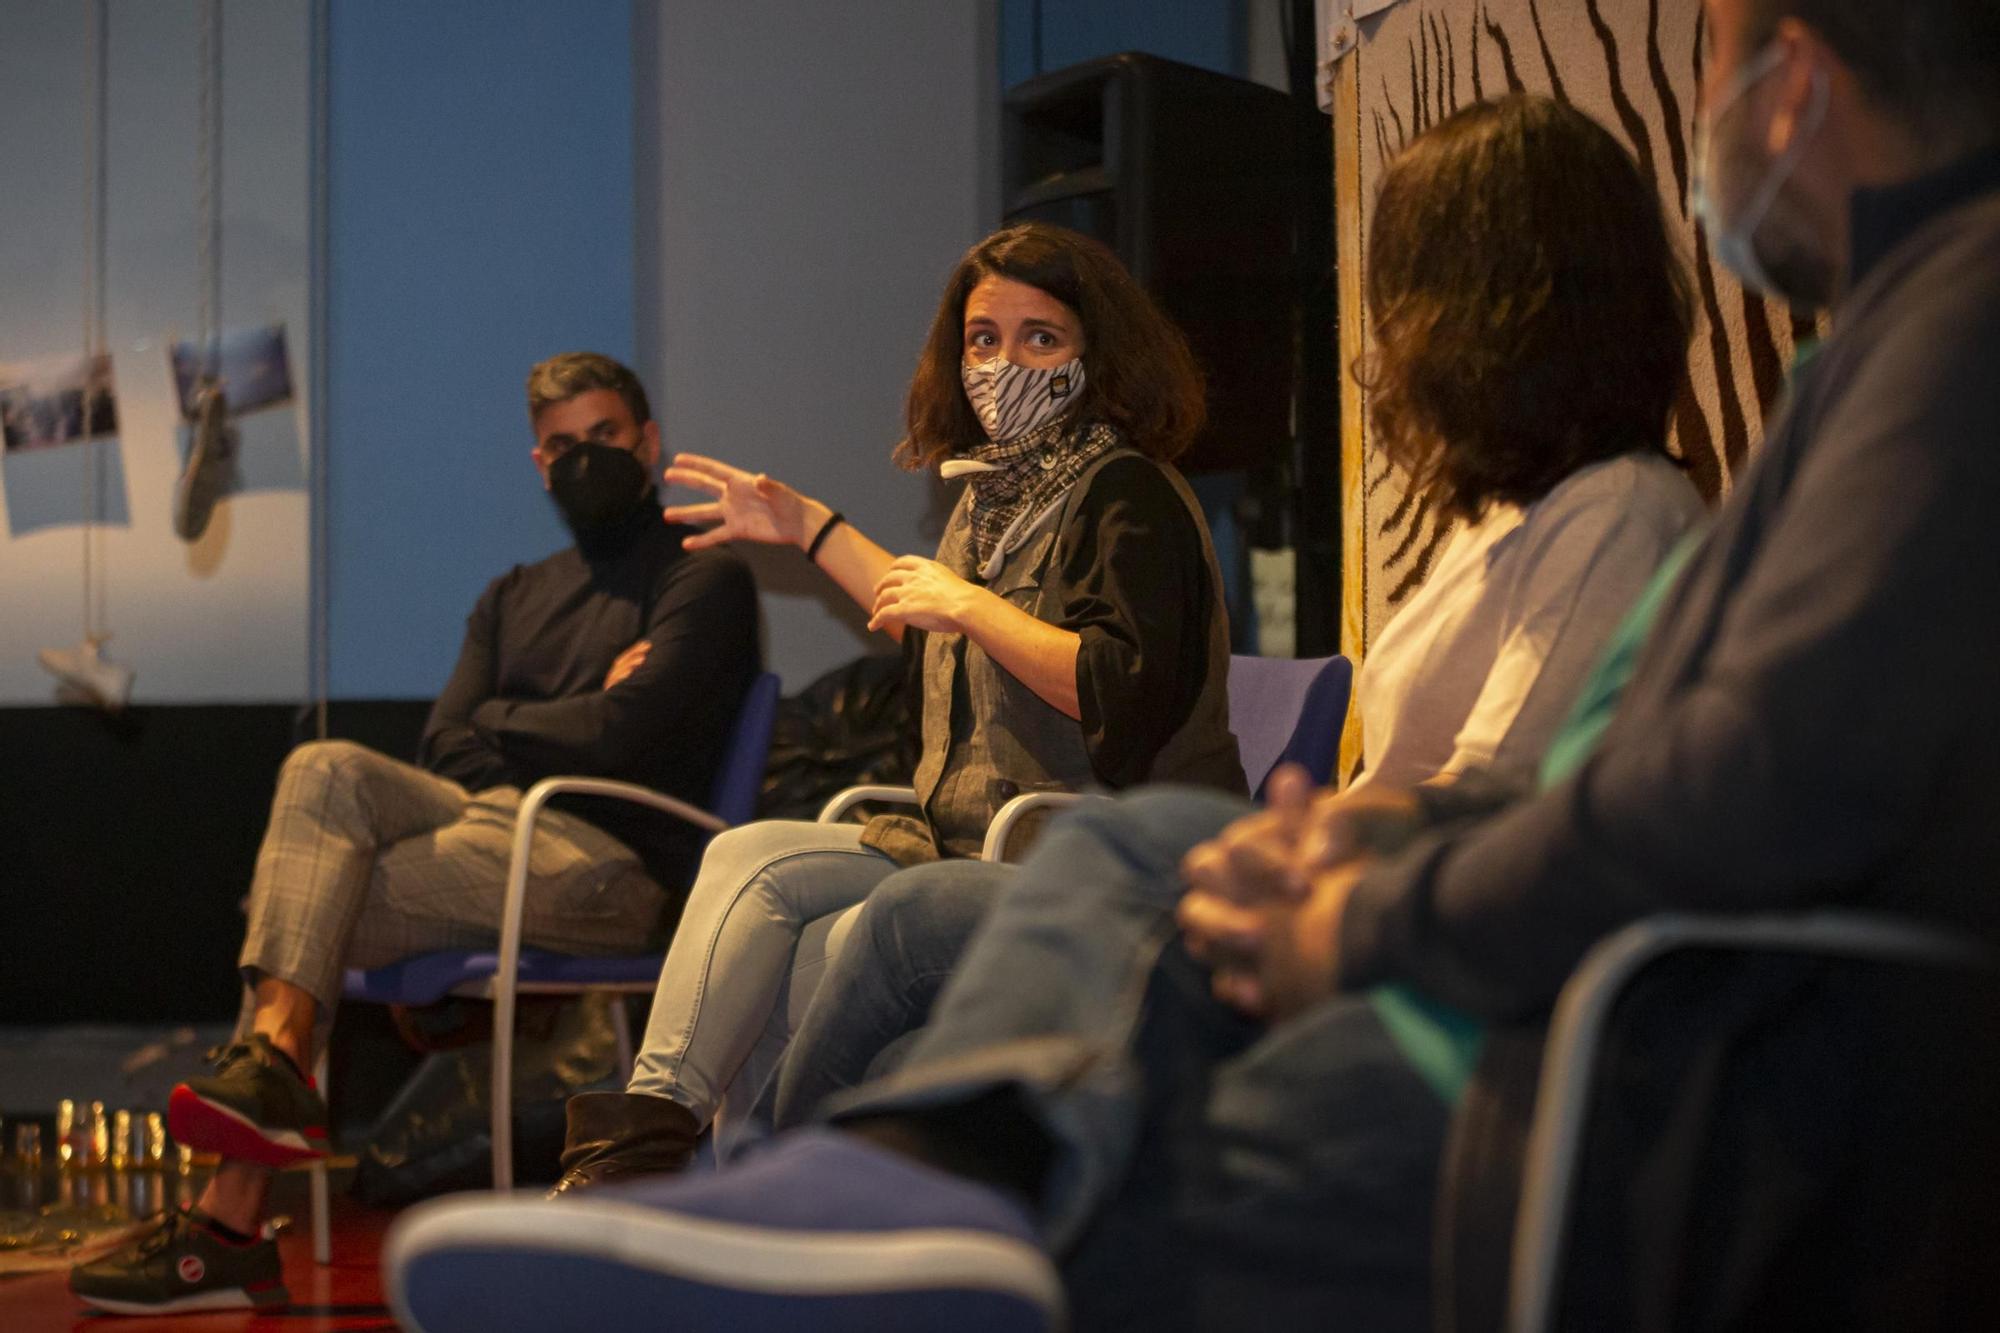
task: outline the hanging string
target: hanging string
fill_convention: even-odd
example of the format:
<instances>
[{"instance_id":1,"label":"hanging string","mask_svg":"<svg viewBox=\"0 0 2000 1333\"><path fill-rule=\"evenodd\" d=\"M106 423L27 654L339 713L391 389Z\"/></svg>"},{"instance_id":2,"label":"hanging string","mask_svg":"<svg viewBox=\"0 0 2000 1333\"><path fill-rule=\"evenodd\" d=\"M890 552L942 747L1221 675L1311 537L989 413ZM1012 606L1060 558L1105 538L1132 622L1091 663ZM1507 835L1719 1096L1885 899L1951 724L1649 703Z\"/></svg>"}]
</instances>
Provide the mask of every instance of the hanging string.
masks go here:
<instances>
[{"instance_id":1,"label":"hanging string","mask_svg":"<svg viewBox=\"0 0 2000 1333\"><path fill-rule=\"evenodd\" d=\"M312 0L312 67L311 218L312 310L309 333L311 350L308 379L310 534L309 578L311 606L308 674L317 739L328 738L329 654L329 574L325 404L327 376L327 195L330 10L328 0Z\"/></svg>"},{"instance_id":2,"label":"hanging string","mask_svg":"<svg viewBox=\"0 0 2000 1333\"><path fill-rule=\"evenodd\" d=\"M107 247L106 208L108 41L106 29L106 0L89 0L85 8L84 149L83 350L86 361L83 411L82 474L83 635L86 642L96 643L108 636L100 552L103 497L98 465L100 444L92 438L93 410L100 394L109 390L98 364L106 349L105 279Z\"/></svg>"},{"instance_id":3,"label":"hanging string","mask_svg":"<svg viewBox=\"0 0 2000 1333\"><path fill-rule=\"evenodd\" d=\"M203 0L200 15L200 70L198 113L199 156L197 173L198 263L200 278L197 339L202 351L202 375L210 383L219 378L219 347L222 297L221 242L222 135L220 122L222 102L222 14L220 0Z\"/></svg>"}]
</instances>

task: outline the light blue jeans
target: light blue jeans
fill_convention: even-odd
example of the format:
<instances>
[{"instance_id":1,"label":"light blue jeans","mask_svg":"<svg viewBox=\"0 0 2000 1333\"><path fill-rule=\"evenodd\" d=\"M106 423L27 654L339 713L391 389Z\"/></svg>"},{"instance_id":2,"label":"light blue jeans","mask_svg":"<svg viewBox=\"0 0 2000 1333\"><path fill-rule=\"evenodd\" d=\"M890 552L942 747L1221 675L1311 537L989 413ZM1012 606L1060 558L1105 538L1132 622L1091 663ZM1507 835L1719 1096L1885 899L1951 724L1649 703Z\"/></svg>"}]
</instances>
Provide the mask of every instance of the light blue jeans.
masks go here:
<instances>
[{"instance_id":1,"label":"light blue jeans","mask_svg":"<svg viewBox=\"0 0 2000 1333\"><path fill-rule=\"evenodd\" d=\"M719 834L708 846L662 970L644 1038L628 1088L629 1092L670 1098L688 1108L703 1125L710 1123L732 1079L762 1036L790 971L800 935L808 923L857 903L887 881L910 891L991 870L974 861L948 860L901 868L890 858L861 844L861 825L772 820L752 823Z\"/></svg>"}]
</instances>

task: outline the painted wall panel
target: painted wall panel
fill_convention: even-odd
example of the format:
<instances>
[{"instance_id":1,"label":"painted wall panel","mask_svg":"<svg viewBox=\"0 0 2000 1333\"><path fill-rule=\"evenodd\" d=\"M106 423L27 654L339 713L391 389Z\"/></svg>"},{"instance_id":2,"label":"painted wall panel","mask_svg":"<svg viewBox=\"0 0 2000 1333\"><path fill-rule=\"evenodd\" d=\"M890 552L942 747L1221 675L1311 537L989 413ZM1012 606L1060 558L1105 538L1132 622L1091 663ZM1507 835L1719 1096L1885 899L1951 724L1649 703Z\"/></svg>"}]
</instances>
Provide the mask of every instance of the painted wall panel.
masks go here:
<instances>
[{"instance_id":1,"label":"painted wall panel","mask_svg":"<svg viewBox=\"0 0 2000 1333\"><path fill-rule=\"evenodd\" d=\"M1594 116L1625 143L1657 186L1695 280L1696 314L1689 381L1672 415L1673 445L1704 495L1719 497L1755 449L1800 337L1815 329L1810 321L1796 326L1785 307L1749 293L1714 260L1705 236L1695 227L1689 197L1694 110L1701 71L1697 0L1408 0L1359 27L1359 46L1342 59L1341 77L1352 81L1352 103L1336 112L1336 155L1352 153L1351 172L1338 173L1342 219L1363 237L1382 170L1400 146L1462 104L1517 89L1556 95ZM1361 430L1350 432L1347 449L1349 514L1347 650L1358 653L1424 578L1452 529L1420 502L1410 503L1399 476L1366 448L1365 394L1359 394ZM1365 356L1367 323L1355 320L1350 353ZM1344 285L1364 281L1360 265L1342 266Z\"/></svg>"},{"instance_id":2,"label":"painted wall panel","mask_svg":"<svg viewBox=\"0 0 2000 1333\"><path fill-rule=\"evenodd\" d=\"M116 441L93 447L105 465L97 500L84 499L85 447L73 445L0 457L0 704L48 704L55 682L34 661L36 648L74 644L83 632L85 514L104 518L90 544L113 656L137 668L135 699L144 702L295 700L305 688L306 576L303 407L271 409L245 420L243 470L250 488L223 504L203 541L186 547L170 531L171 494L181 461L165 342L193 334L197 314L197 5L124 0L108 5L106 330L121 404ZM86 6L60 0L10 0L0 21L0 292L0 364L83 350ZM282 322L288 327L295 367L306 357L307 15L303 0L224 6L222 316L225 324Z\"/></svg>"},{"instance_id":3,"label":"painted wall panel","mask_svg":"<svg viewBox=\"0 0 2000 1333\"><path fill-rule=\"evenodd\" d=\"M895 469L888 457L901 434L903 395L949 268L998 216L992 110L997 104L993 6L901 0L832 7L814 0L745 0L725 6L652 3L641 17L655 55L641 99L641 369L659 389L667 447L713 454L784 479L827 500L890 550L932 553L942 523L925 480ZM769 657L791 690L858 653L892 651L885 636L864 634L856 608L793 550L750 551L763 593Z\"/></svg>"},{"instance_id":4,"label":"painted wall panel","mask_svg":"<svg viewBox=\"0 0 2000 1333\"><path fill-rule=\"evenodd\" d=\"M331 689L336 698L425 698L437 692L457 653L466 614L487 580L568 541L530 463L523 380L535 360L584 347L628 361L633 356L632 18L628 0L492 0L476 5L333 4L330 35L328 465L330 479Z\"/></svg>"}]
</instances>

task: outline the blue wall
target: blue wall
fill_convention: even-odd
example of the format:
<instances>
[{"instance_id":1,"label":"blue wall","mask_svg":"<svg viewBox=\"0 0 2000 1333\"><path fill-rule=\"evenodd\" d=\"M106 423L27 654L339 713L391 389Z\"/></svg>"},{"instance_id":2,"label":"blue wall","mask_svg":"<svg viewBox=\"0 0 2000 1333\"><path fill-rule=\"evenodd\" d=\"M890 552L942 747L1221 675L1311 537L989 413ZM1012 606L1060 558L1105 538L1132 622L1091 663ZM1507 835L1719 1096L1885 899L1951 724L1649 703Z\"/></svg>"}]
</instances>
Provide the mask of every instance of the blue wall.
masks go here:
<instances>
[{"instance_id":1,"label":"blue wall","mask_svg":"<svg viewBox=\"0 0 2000 1333\"><path fill-rule=\"evenodd\" d=\"M522 381L531 363L559 351L588 348L630 361L634 343L632 18L630 0L484 0L478 5L335 4L329 8L327 388L331 693L338 698L425 698L436 693L457 652L464 616L487 581L511 564L540 557L568 540L530 464Z\"/></svg>"},{"instance_id":2,"label":"blue wall","mask_svg":"<svg viewBox=\"0 0 2000 1333\"><path fill-rule=\"evenodd\" d=\"M633 361L640 274L635 274L635 56L633 5L655 0L490 0L475 6L333 4L329 6L327 388L330 691L335 698L424 698L435 693L454 658L465 612L496 572L554 549L567 540L531 469L521 381L530 363L559 351L587 347ZM1246 59L1242 0L1043 0L1039 24L1044 69L1132 48L1240 75ZM1035 73L1035 0L1002 0L1002 86Z\"/></svg>"}]
</instances>

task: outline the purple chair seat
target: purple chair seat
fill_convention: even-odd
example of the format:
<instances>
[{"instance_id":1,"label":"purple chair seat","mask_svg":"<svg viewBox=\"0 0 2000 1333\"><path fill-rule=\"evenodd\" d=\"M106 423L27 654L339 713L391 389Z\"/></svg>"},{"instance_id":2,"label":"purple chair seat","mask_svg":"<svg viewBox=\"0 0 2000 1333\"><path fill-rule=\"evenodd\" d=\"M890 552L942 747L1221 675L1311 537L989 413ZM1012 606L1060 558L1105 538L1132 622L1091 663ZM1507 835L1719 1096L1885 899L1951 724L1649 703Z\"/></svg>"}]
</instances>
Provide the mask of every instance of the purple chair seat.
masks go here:
<instances>
[{"instance_id":1,"label":"purple chair seat","mask_svg":"<svg viewBox=\"0 0 2000 1333\"><path fill-rule=\"evenodd\" d=\"M491 978L498 969L498 950L471 951L443 951L418 955L374 969L350 969L345 972L343 994L349 1000L383 1004L426 1005L437 1002L460 986ZM663 952L639 956L579 957L524 947L519 960L519 987L525 990L547 985L584 989L642 983L649 987L656 981L664 961Z\"/></svg>"}]
</instances>

